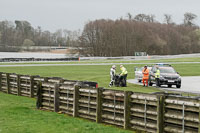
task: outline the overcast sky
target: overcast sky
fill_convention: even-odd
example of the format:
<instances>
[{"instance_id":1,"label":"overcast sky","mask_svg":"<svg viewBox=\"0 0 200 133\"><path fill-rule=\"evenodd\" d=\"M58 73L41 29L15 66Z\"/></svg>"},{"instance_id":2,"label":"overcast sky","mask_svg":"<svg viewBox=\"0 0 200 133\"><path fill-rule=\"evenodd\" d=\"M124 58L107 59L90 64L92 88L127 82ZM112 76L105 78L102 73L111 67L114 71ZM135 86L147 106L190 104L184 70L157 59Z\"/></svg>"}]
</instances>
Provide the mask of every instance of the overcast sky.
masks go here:
<instances>
[{"instance_id":1,"label":"overcast sky","mask_svg":"<svg viewBox=\"0 0 200 133\"><path fill-rule=\"evenodd\" d=\"M5 20L11 21L20 20L26 20L31 23L31 24L35 29L37 26L41 26L43 30L48 30L52 32L56 31L58 29L63 29L74 30L83 29L85 23L91 20L100 19L104 18L105 19L111 19L115 20L121 17L126 18L128 12L134 16L140 13L149 14L154 14L159 22L163 22L164 19L163 14L168 14L172 15L172 18L175 23L179 24L183 22L183 16L185 12L190 12L196 14L200 18L200 0L0 0L0 21ZM200 25L199 19L196 19L195 23Z\"/></svg>"}]
</instances>

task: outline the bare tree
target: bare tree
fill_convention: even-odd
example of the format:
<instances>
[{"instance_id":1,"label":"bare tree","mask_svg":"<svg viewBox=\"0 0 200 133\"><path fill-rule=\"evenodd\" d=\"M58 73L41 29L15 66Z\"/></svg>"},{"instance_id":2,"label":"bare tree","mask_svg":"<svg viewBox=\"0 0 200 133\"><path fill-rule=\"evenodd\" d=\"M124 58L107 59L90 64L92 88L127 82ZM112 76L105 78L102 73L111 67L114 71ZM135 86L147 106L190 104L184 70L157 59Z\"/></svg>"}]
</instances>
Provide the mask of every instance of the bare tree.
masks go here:
<instances>
[{"instance_id":1,"label":"bare tree","mask_svg":"<svg viewBox=\"0 0 200 133\"><path fill-rule=\"evenodd\" d=\"M158 23L153 23L156 21L152 15L138 14L134 19L138 21L131 21L123 19L119 19L114 21L112 20L99 20L91 21L85 25L84 30L80 38L80 42L82 47L82 53L87 55L98 56L120 56L133 55L134 52L141 51L145 51L149 54L178 54L185 53L200 52L199 42L199 38L197 36L197 32L193 33L199 27L190 27L183 25L169 24L169 25ZM171 23L171 19L167 16L168 23Z\"/></svg>"},{"instance_id":2,"label":"bare tree","mask_svg":"<svg viewBox=\"0 0 200 133\"><path fill-rule=\"evenodd\" d=\"M127 16L129 20L132 20L132 14L131 13L127 13Z\"/></svg>"},{"instance_id":3,"label":"bare tree","mask_svg":"<svg viewBox=\"0 0 200 133\"><path fill-rule=\"evenodd\" d=\"M137 15L133 18L137 21L144 22L145 21L147 16L144 14L139 14Z\"/></svg>"},{"instance_id":4,"label":"bare tree","mask_svg":"<svg viewBox=\"0 0 200 133\"><path fill-rule=\"evenodd\" d=\"M184 25L190 26L194 26L195 25L193 21L197 18L197 15L196 15L192 13L187 12L187 13L184 14Z\"/></svg>"},{"instance_id":5,"label":"bare tree","mask_svg":"<svg viewBox=\"0 0 200 133\"><path fill-rule=\"evenodd\" d=\"M143 14L139 14L134 17L134 18L136 21L145 22L155 22L155 15L151 14L149 15Z\"/></svg>"},{"instance_id":6,"label":"bare tree","mask_svg":"<svg viewBox=\"0 0 200 133\"><path fill-rule=\"evenodd\" d=\"M172 20L172 16L169 14L164 14L164 22L168 24L172 24L173 23Z\"/></svg>"},{"instance_id":7,"label":"bare tree","mask_svg":"<svg viewBox=\"0 0 200 133\"><path fill-rule=\"evenodd\" d=\"M151 23L155 22L155 15L151 14L150 15L146 15L145 19L147 23L148 22L153 22Z\"/></svg>"}]
</instances>

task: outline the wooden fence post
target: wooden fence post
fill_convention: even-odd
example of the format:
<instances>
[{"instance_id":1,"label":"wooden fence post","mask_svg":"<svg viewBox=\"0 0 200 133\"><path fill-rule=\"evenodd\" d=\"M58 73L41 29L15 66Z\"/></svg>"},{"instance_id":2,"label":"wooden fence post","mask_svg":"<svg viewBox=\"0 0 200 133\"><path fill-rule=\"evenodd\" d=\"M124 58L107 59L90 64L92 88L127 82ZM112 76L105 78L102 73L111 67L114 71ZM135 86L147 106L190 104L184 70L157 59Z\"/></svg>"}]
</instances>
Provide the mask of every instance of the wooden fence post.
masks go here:
<instances>
[{"instance_id":1,"label":"wooden fence post","mask_svg":"<svg viewBox=\"0 0 200 133\"><path fill-rule=\"evenodd\" d=\"M77 117L78 115L78 110L79 96L79 89L80 87L79 86L75 86L74 92L74 96L73 101L74 99L73 104L73 117Z\"/></svg>"},{"instance_id":2,"label":"wooden fence post","mask_svg":"<svg viewBox=\"0 0 200 133\"><path fill-rule=\"evenodd\" d=\"M7 73L6 72L6 76L7 88L7 93L10 94L10 82L9 75L11 74Z\"/></svg>"},{"instance_id":3,"label":"wooden fence post","mask_svg":"<svg viewBox=\"0 0 200 133\"><path fill-rule=\"evenodd\" d=\"M198 129L198 133L200 133L200 99L198 99L199 101L199 122Z\"/></svg>"},{"instance_id":4,"label":"wooden fence post","mask_svg":"<svg viewBox=\"0 0 200 133\"><path fill-rule=\"evenodd\" d=\"M64 79L63 78L59 80L59 83L64 83Z\"/></svg>"},{"instance_id":5,"label":"wooden fence post","mask_svg":"<svg viewBox=\"0 0 200 133\"><path fill-rule=\"evenodd\" d=\"M129 129L130 127L130 116L131 118L130 111L131 113L130 109L130 107L131 101L130 103L131 97L132 92L130 91L124 91L124 129Z\"/></svg>"},{"instance_id":6,"label":"wooden fence post","mask_svg":"<svg viewBox=\"0 0 200 133\"><path fill-rule=\"evenodd\" d=\"M40 78L40 76L37 75L33 76L33 89L34 93L33 91L34 95L33 93L34 97L37 97L37 93L38 87L39 82L43 82L40 80L36 80L36 78ZM36 93L36 94L35 95L35 93Z\"/></svg>"},{"instance_id":7,"label":"wooden fence post","mask_svg":"<svg viewBox=\"0 0 200 133\"><path fill-rule=\"evenodd\" d=\"M60 84L55 84L54 89L55 89L54 92L54 110L55 112L59 112L59 88Z\"/></svg>"},{"instance_id":8,"label":"wooden fence post","mask_svg":"<svg viewBox=\"0 0 200 133\"><path fill-rule=\"evenodd\" d=\"M33 76L30 76L30 97L33 98L34 96L34 80Z\"/></svg>"},{"instance_id":9,"label":"wooden fence post","mask_svg":"<svg viewBox=\"0 0 200 133\"><path fill-rule=\"evenodd\" d=\"M44 82L48 82L48 77L44 77Z\"/></svg>"},{"instance_id":10,"label":"wooden fence post","mask_svg":"<svg viewBox=\"0 0 200 133\"><path fill-rule=\"evenodd\" d=\"M2 91L2 72L0 72L0 91Z\"/></svg>"},{"instance_id":11,"label":"wooden fence post","mask_svg":"<svg viewBox=\"0 0 200 133\"><path fill-rule=\"evenodd\" d=\"M158 99L157 104L157 133L162 133L163 131L164 125L163 127L164 123L164 95L157 95L157 101Z\"/></svg>"},{"instance_id":12,"label":"wooden fence post","mask_svg":"<svg viewBox=\"0 0 200 133\"><path fill-rule=\"evenodd\" d=\"M37 100L36 105L37 109L41 109L40 108L42 105L42 83L40 80L37 85L37 89L38 87L37 92Z\"/></svg>"},{"instance_id":13,"label":"wooden fence post","mask_svg":"<svg viewBox=\"0 0 200 133\"><path fill-rule=\"evenodd\" d=\"M17 90L18 94L16 95L21 96L21 86L20 75L17 75Z\"/></svg>"},{"instance_id":14,"label":"wooden fence post","mask_svg":"<svg viewBox=\"0 0 200 133\"><path fill-rule=\"evenodd\" d=\"M96 114L96 121L97 123L101 123L102 117L102 94L103 88L97 88L97 96L96 103L97 101Z\"/></svg>"}]
</instances>

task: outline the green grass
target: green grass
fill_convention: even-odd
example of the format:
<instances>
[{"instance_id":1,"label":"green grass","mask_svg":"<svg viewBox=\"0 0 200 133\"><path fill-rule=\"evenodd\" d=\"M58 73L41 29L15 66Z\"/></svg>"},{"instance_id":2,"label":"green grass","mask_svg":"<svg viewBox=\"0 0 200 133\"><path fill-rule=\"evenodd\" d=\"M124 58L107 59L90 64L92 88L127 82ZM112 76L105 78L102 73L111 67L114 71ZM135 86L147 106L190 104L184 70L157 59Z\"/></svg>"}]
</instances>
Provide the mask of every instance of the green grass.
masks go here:
<instances>
[{"instance_id":1,"label":"green grass","mask_svg":"<svg viewBox=\"0 0 200 133\"><path fill-rule=\"evenodd\" d=\"M200 63L195 64L197 63L191 64L193 63L189 64L175 64L173 65L177 72L179 72L181 76L200 76Z\"/></svg>"},{"instance_id":2,"label":"green grass","mask_svg":"<svg viewBox=\"0 0 200 133\"><path fill-rule=\"evenodd\" d=\"M36 132L53 133L71 132L76 133L91 133L95 132L100 133L104 132L107 133L111 133L115 132L117 133L130 132L114 127L110 126L106 126L102 124L98 124L83 119L75 118L65 115L52 112L42 111L35 109L35 99L28 98L11 95L0 93L0 133L12 133L10 132L19 133L23 132L26 133L32 133ZM1 72L5 72L21 74L36 75L52 77L61 77L72 80L83 80L94 81L98 82L100 87L107 87L110 81L109 72L111 65L91 65L85 66L51 66L19 67L1 67L0 70ZM179 72L181 76L200 76L200 63L194 64L173 64L174 68ZM151 87L145 88L138 85L128 84L128 87L113 87L110 89L129 90L136 92L144 92L148 93L160 91L156 88ZM140 64L138 65L124 65L128 71L128 79L134 79L134 67L144 66L144 64ZM120 72L118 64L117 66L117 73Z\"/></svg>"},{"instance_id":3,"label":"green grass","mask_svg":"<svg viewBox=\"0 0 200 133\"><path fill-rule=\"evenodd\" d=\"M37 110L35 105L36 101L35 99L19 96L10 95L6 94L0 92L0 133L104 133L128 133L132 131L130 131L124 130L113 126L109 126L102 124L98 124L94 122L87 120L79 118L73 118L72 116L68 116L63 114L58 114L54 112L52 112Z\"/></svg>"},{"instance_id":4,"label":"green grass","mask_svg":"<svg viewBox=\"0 0 200 133\"><path fill-rule=\"evenodd\" d=\"M86 65L80 66L74 65L76 66L37 66L31 67L33 66L19 67L2 67L1 66L0 71L3 72L15 73L20 74L37 75L49 77L62 77L66 79L75 80L83 80L99 82L98 83L100 87L105 87L107 88L110 81L109 72L111 65ZM180 73L181 76L199 76L200 74L200 63L193 63L189 64L174 64L173 66L176 70L176 71ZM137 92L147 92L147 93L151 92L160 91L156 88L151 87L145 88L141 87L141 86L128 83L128 87L112 87L112 89L129 90ZM126 64L128 65L123 65L127 68L128 72L128 79L134 79L134 67L140 67L145 65L143 64L136 65L130 64ZM120 73L119 66L118 64L117 67L117 73Z\"/></svg>"},{"instance_id":5,"label":"green grass","mask_svg":"<svg viewBox=\"0 0 200 133\"><path fill-rule=\"evenodd\" d=\"M108 87L110 80L109 72L111 66L109 65L92 65L84 66L86 65L82 66L42 66L28 67L1 67L1 71L4 72L14 73L21 74L37 75L51 77L62 77L66 79L75 80L82 80L93 81L98 82L99 86L102 87ZM137 92L151 92L160 91L156 88L150 87L149 88L145 88L141 86L128 83L128 87L112 87L113 89L128 90L134 91ZM128 75L128 79L133 79L134 77L134 66L132 65L125 65L129 72ZM118 74L120 71L118 65L117 72Z\"/></svg>"}]
</instances>

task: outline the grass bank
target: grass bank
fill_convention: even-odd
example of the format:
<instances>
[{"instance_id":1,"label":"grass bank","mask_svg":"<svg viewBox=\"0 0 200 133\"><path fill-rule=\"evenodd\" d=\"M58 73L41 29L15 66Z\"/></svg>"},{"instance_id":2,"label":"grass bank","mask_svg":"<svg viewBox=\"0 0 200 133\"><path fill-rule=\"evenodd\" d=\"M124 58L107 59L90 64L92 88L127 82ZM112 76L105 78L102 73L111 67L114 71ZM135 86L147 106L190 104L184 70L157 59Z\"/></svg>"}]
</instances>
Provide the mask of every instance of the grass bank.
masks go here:
<instances>
[{"instance_id":1,"label":"grass bank","mask_svg":"<svg viewBox=\"0 0 200 133\"><path fill-rule=\"evenodd\" d=\"M0 70L2 72L16 73L20 74L37 75L51 77L61 77L72 80L81 80L94 81L98 82L100 87L108 87L108 85L110 80L109 73L111 65L86 65L80 66L76 65L74 66L39 66L13 67L1 67ZM200 63L192 63L190 64L174 64L173 67L179 72L181 76L200 76ZM128 84L128 87L112 87L113 89L128 90L129 90L137 92L151 92L160 91L157 89L152 87L144 88L138 85ZM143 64L134 65L130 64L126 64L128 65L123 65L127 68L128 72L128 79L134 79L134 67L140 67L145 65ZM119 66L118 64L117 67L117 73L120 73Z\"/></svg>"},{"instance_id":2,"label":"grass bank","mask_svg":"<svg viewBox=\"0 0 200 133\"><path fill-rule=\"evenodd\" d=\"M84 119L76 118L62 114L58 114L54 112L50 112L38 110L36 110L35 105L36 100L30 98L5 94L0 92L0 133L100 133L104 132L105 133L130 133L131 131L124 130L116 127L99 124Z\"/></svg>"}]
</instances>

